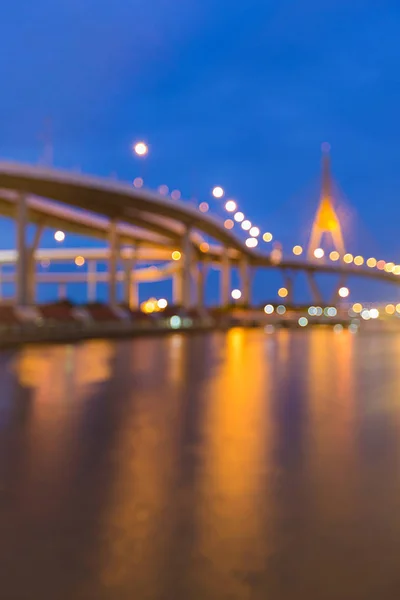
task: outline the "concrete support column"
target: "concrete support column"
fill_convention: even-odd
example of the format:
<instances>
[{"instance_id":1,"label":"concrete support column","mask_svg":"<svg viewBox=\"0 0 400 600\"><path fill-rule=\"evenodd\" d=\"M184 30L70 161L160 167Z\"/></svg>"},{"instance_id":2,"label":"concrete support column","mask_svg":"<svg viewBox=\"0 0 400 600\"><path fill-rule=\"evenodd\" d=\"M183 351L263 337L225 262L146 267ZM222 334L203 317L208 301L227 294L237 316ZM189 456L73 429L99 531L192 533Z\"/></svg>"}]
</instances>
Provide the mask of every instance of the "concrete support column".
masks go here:
<instances>
[{"instance_id":1,"label":"concrete support column","mask_svg":"<svg viewBox=\"0 0 400 600\"><path fill-rule=\"evenodd\" d=\"M223 254L221 262L220 281L220 300L222 306L228 306L230 303L230 297L231 275L231 269L230 260L228 255L228 251L226 248L223 250Z\"/></svg>"},{"instance_id":2,"label":"concrete support column","mask_svg":"<svg viewBox=\"0 0 400 600\"><path fill-rule=\"evenodd\" d=\"M117 222L114 218L110 223L109 236L109 253L110 251L109 260L109 302L110 306L116 306L118 301L117 294L117 273L118 261L119 249L117 229Z\"/></svg>"},{"instance_id":3,"label":"concrete support column","mask_svg":"<svg viewBox=\"0 0 400 600\"><path fill-rule=\"evenodd\" d=\"M173 278L173 304L176 306L182 306L183 302L183 273L181 268L174 273Z\"/></svg>"},{"instance_id":4,"label":"concrete support column","mask_svg":"<svg viewBox=\"0 0 400 600\"><path fill-rule=\"evenodd\" d=\"M20 194L17 203L17 217L16 221L17 239L16 284L16 302L18 306L23 307L28 304L28 255L26 245L26 229L28 220L27 209L27 200L25 194Z\"/></svg>"},{"instance_id":5,"label":"concrete support column","mask_svg":"<svg viewBox=\"0 0 400 600\"><path fill-rule=\"evenodd\" d=\"M204 308L205 304L205 284L209 266L207 261L202 261L197 263L195 270L196 293L197 307L200 311Z\"/></svg>"},{"instance_id":6,"label":"concrete support column","mask_svg":"<svg viewBox=\"0 0 400 600\"><path fill-rule=\"evenodd\" d=\"M193 251L190 236L190 228L188 227L184 235L182 242L182 262L183 260L182 269L182 306L187 309L192 306L192 269Z\"/></svg>"},{"instance_id":7,"label":"concrete support column","mask_svg":"<svg viewBox=\"0 0 400 600\"><path fill-rule=\"evenodd\" d=\"M130 308L133 310L138 310L139 308L139 282L135 280L135 278L131 281L130 292Z\"/></svg>"},{"instance_id":8,"label":"concrete support column","mask_svg":"<svg viewBox=\"0 0 400 600\"><path fill-rule=\"evenodd\" d=\"M124 268L125 272L124 283L124 300L125 304L131 308L136 310L139 304L138 293L138 284L135 280L136 256L136 250L132 249L131 256L127 257L124 261Z\"/></svg>"},{"instance_id":9,"label":"concrete support column","mask_svg":"<svg viewBox=\"0 0 400 600\"><path fill-rule=\"evenodd\" d=\"M241 279L242 304L246 305L246 306L251 304L251 278L252 274L251 272L251 268L247 259L247 258L243 257L240 263L240 281Z\"/></svg>"},{"instance_id":10,"label":"concrete support column","mask_svg":"<svg viewBox=\"0 0 400 600\"><path fill-rule=\"evenodd\" d=\"M87 274L87 299L88 303L92 303L96 301L97 297L97 266L95 260L88 261Z\"/></svg>"},{"instance_id":11,"label":"concrete support column","mask_svg":"<svg viewBox=\"0 0 400 600\"><path fill-rule=\"evenodd\" d=\"M39 246L42 233L44 228L42 224L38 224L36 228L33 241L29 249L27 247L27 258L28 280L28 303L32 305L35 304L36 298L36 252Z\"/></svg>"}]
</instances>

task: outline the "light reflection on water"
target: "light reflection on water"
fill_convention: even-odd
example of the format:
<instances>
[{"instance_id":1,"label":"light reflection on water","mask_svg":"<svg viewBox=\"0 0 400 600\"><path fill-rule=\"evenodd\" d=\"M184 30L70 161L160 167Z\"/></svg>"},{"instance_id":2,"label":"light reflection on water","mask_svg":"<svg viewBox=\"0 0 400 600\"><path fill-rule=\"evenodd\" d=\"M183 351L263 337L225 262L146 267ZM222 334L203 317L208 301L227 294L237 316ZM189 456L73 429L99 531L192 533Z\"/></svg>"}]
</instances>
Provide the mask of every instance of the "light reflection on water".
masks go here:
<instances>
[{"instance_id":1,"label":"light reflection on water","mask_svg":"<svg viewBox=\"0 0 400 600\"><path fill-rule=\"evenodd\" d=\"M400 336L387 334L336 335L329 331L278 332L273 335L238 329L225 333L116 342L98 341L75 346L33 347L0 355L0 526L0 571L5 598L138 598L170 599L360 598L393 597L399 587L400 522L397 515L400 502L400 377Z\"/></svg>"}]
</instances>

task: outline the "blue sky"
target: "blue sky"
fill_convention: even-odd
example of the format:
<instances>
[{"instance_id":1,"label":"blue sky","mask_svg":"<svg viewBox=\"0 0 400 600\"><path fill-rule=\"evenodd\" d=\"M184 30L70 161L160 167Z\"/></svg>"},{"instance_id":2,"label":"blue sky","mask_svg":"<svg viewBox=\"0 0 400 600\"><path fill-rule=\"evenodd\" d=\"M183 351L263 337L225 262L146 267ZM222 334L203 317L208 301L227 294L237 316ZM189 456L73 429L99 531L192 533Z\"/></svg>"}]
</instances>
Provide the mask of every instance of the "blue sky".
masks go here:
<instances>
[{"instance_id":1,"label":"blue sky","mask_svg":"<svg viewBox=\"0 0 400 600\"><path fill-rule=\"evenodd\" d=\"M347 215L346 244L350 251L379 254L382 258L400 262L399 217L400 170L399 165L400 45L397 38L400 27L400 7L398 1L371 0L291 1L153 0L146 3L135 0L74 0L55 2L48 0L16 0L3 11L0 27L0 74L3 85L0 97L0 157L36 163L44 150L40 137L46 117L53 119L54 165L104 175L116 173L119 178L131 180L139 174L154 188L163 183L181 190L184 196L207 200L212 185L221 183L253 222L274 233L288 247L305 240L318 199L320 147L325 139L331 143L335 177L342 193L339 199ZM135 161L130 152L131 141L144 137L152 148L146 163ZM4 248L12 243L11 231L0 224Z\"/></svg>"}]
</instances>

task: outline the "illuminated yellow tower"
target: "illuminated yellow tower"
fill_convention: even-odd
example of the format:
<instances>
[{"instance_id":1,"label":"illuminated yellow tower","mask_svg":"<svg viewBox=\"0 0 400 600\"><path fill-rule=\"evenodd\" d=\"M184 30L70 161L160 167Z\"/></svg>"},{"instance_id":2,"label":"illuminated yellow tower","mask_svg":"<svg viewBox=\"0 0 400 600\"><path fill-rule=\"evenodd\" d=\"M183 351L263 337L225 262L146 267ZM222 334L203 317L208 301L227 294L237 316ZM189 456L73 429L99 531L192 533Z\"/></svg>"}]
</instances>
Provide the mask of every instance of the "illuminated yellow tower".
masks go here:
<instances>
[{"instance_id":1,"label":"illuminated yellow tower","mask_svg":"<svg viewBox=\"0 0 400 600\"><path fill-rule=\"evenodd\" d=\"M345 253L344 243L340 221L333 205L332 186L330 167L329 144L323 144L322 148L323 152L322 161L322 180L320 201L313 223L308 251L308 257L313 258L315 249L320 247L324 234L330 234L334 246L341 256Z\"/></svg>"}]
</instances>

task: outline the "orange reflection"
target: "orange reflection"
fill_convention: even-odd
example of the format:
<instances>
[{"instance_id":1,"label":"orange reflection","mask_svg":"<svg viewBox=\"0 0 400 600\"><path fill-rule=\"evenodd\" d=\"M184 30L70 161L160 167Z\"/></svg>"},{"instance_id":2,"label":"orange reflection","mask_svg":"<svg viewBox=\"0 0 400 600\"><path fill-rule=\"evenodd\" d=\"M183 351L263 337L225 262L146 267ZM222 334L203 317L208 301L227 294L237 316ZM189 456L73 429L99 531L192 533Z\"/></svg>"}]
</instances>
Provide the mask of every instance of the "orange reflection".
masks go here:
<instances>
[{"instance_id":1,"label":"orange reflection","mask_svg":"<svg viewBox=\"0 0 400 600\"><path fill-rule=\"evenodd\" d=\"M254 334L238 329L229 331L226 340L226 354L217 377L209 383L204 395L209 399L205 421L204 460L199 492L200 500L197 515L198 552L213 569L202 572L202 565L198 567L194 575L201 584L204 598L211 597L213 590L223 589L226 596L236 597L238 584L235 574L262 570L271 540L269 533L269 520L272 516L270 491L266 475L271 476L271 435L269 413L270 392L268 360L260 355L259 333ZM248 379L242 375L251 371L252 376Z\"/></svg>"},{"instance_id":2,"label":"orange reflection","mask_svg":"<svg viewBox=\"0 0 400 600\"><path fill-rule=\"evenodd\" d=\"M316 509L322 519L340 519L344 517L343 512L354 510L354 504L348 501L354 492L353 483L356 479L356 451L354 370L355 366L354 353L355 336L346 331L337 336L326 330L311 330L308 361L308 387L310 430L309 443L307 456L310 464L310 471L313 475L313 496Z\"/></svg>"}]
</instances>

